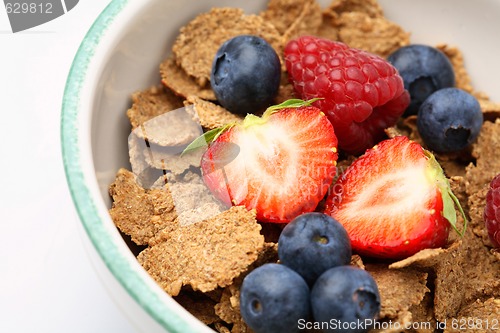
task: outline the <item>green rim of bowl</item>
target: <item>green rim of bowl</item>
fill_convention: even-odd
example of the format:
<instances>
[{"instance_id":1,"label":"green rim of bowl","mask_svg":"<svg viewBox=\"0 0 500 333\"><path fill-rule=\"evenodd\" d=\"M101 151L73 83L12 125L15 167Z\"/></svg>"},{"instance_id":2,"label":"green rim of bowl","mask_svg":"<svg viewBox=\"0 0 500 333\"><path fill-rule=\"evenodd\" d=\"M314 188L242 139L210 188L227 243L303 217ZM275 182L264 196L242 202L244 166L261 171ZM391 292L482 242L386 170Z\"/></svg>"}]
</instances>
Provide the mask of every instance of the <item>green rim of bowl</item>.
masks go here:
<instances>
[{"instance_id":1,"label":"green rim of bowl","mask_svg":"<svg viewBox=\"0 0 500 333\"><path fill-rule=\"evenodd\" d=\"M148 286L144 278L131 264L129 260L112 241L112 237L101 220L95 202L88 187L85 183L85 177L81 162L77 122L80 111L80 97L90 63L95 53L96 48L109 27L117 16L126 6L129 0L113 0L98 17L89 30L81 43L71 66L66 84L63 98L61 120L61 133L62 151L65 173L73 201L81 221L92 243L107 267L132 298L155 320L164 328L173 333L182 333L195 331L193 324L186 319L173 313L178 310L174 303L168 304L159 298L155 291Z\"/></svg>"}]
</instances>

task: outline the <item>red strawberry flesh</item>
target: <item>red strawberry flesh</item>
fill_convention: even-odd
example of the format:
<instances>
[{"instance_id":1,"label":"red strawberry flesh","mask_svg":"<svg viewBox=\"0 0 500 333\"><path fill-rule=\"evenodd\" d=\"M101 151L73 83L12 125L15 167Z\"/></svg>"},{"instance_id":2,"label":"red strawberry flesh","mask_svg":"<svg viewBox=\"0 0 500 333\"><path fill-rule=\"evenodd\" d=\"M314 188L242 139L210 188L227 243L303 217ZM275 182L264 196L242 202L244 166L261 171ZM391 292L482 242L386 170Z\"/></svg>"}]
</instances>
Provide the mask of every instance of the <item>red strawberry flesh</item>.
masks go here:
<instances>
[{"instance_id":1,"label":"red strawberry flesh","mask_svg":"<svg viewBox=\"0 0 500 333\"><path fill-rule=\"evenodd\" d=\"M250 209L256 209L259 221L286 223L301 213L314 211L319 202L326 194L335 174L337 154L337 140L332 126L323 113L315 107L305 106L297 108L284 108L266 117L247 116L243 124L234 126L219 136L209 147L202 159L202 168L204 180L215 196L227 204L243 205Z\"/></svg>"},{"instance_id":2,"label":"red strawberry flesh","mask_svg":"<svg viewBox=\"0 0 500 333\"><path fill-rule=\"evenodd\" d=\"M418 144L402 136L383 141L355 161L338 180L333 187L334 192L327 199L326 212L340 221L346 229L351 239L353 250L360 254L375 257L399 259L410 256L423 249L445 246L447 240L451 223L454 223L455 212L452 203L452 211L445 209L445 205L449 205L450 195L449 185L435 159Z\"/></svg>"},{"instance_id":3,"label":"red strawberry flesh","mask_svg":"<svg viewBox=\"0 0 500 333\"><path fill-rule=\"evenodd\" d=\"M384 138L384 129L394 125L409 104L410 100L409 94L404 88L403 81L394 67L385 60L375 55L356 49L350 48L342 43L311 36L302 36L289 42L285 48L285 61L290 80L294 86L296 94L302 99L321 98L313 104L325 112L332 123L339 141L339 147L349 153L357 154L362 152Z\"/></svg>"}]
</instances>

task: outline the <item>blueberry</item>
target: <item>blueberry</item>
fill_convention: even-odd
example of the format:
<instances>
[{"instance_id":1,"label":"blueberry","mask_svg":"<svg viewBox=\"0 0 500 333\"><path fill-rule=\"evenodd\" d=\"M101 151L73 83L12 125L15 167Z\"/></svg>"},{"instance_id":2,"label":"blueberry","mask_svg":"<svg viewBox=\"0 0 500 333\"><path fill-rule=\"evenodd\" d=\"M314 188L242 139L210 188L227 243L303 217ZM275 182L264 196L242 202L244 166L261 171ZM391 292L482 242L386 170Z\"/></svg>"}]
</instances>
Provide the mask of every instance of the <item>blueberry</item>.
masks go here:
<instances>
[{"instance_id":1,"label":"blueberry","mask_svg":"<svg viewBox=\"0 0 500 333\"><path fill-rule=\"evenodd\" d=\"M248 113L255 113L262 110L271 105L278 92L280 83L281 69L279 57L270 44L260 37L249 35L240 35L225 42L218 50L212 64L211 77L211 86L219 103L224 107L232 112L244 115Z\"/></svg>"},{"instance_id":2,"label":"blueberry","mask_svg":"<svg viewBox=\"0 0 500 333\"><path fill-rule=\"evenodd\" d=\"M420 109L417 119L417 124L418 130L421 136L428 148L436 152L449 152L458 151L470 145L477 137L483 123L483 115L478 102L476 98L464 91L456 88L445 88L434 93L425 100Z\"/></svg>"},{"instance_id":3,"label":"blueberry","mask_svg":"<svg viewBox=\"0 0 500 333\"><path fill-rule=\"evenodd\" d=\"M417 114L420 106L427 97L434 92L440 89L455 86L455 77L452 65L444 53L437 49L426 45L417 44L413 44L400 48L389 56L388 59L399 72L404 82L404 87L409 91L411 98L411 102L405 112L405 116Z\"/></svg>"},{"instance_id":4,"label":"blueberry","mask_svg":"<svg viewBox=\"0 0 500 333\"><path fill-rule=\"evenodd\" d=\"M299 331L299 320L308 320L310 312L310 290L303 278L291 269L281 264L268 263L261 266L250 272L244 279L240 291L240 311L244 320L251 329L256 333L291 333Z\"/></svg>"},{"instance_id":5,"label":"blueberry","mask_svg":"<svg viewBox=\"0 0 500 333\"><path fill-rule=\"evenodd\" d=\"M314 320L322 323L327 322L329 327L325 332L367 332L378 317L380 310L380 296L376 282L369 273L362 269L351 266L340 266L328 270L321 275L315 283L311 291L311 307Z\"/></svg>"},{"instance_id":6,"label":"blueberry","mask_svg":"<svg viewBox=\"0 0 500 333\"><path fill-rule=\"evenodd\" d=\"M285 226L279 238L278 245L278 256L281 263L291 268L301 275L311 286L318 276L328 269L337 266L349 264L351 259L352 251L349 237L343 226L336 220L328 215L314 212L300 215Z\"/></svg>"}]
</instances>

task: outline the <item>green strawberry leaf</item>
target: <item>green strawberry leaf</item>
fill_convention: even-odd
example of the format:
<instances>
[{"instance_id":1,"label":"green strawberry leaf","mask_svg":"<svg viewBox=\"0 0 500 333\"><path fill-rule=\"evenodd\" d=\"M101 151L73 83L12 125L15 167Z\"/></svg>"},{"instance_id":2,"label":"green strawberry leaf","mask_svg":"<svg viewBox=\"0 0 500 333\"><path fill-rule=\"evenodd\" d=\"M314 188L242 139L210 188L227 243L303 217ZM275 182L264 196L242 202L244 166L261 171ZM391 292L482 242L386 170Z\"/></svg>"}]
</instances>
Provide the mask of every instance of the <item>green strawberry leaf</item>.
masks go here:
<instances>
[{"instance_id":1,"label":"green strawberry leaf","mask_svg":"<svg viewBox=\"0 0 500 333\"><path fill-rule=\"evenodd\" d=\"M465 233L468 221L466 216L462 208L458 199L454 194L451 189L450 184L448 180L444 174L444 172L440 165L437 161L433 154L425 150L424 149L425 155L429 158L430 166L430 170L432 170L432 177L437 181L437 185L440 190L442 196L443 206L443 216L447 219L454 230L462 237ZM457 217L456 213L455 206L457 207L464 220L463 226L461 227L461 231L457 226Z\"/></svg>"},{"instance_id":2,"label":"green strawberry leaf","mask_svg":"<svg viewBox=\"0 0 500 333\"><path fill-rule=\"evenodd\" d=\"M321 99L322 98L314 98L306 101L299 99L290 99L285 101L280 104L271 106L267 108L262 117L262 118L266 118L273 114L274 113L280 110L290 108L297 108L305 106L309 106L313 103Z\"/></svg>"},{"instance_id":3,"label":"green strawberry leaf","mask_svg":"<svg viewBox=\"0 0 500 333\"><path fill-rule=\"evenodd\" d=\"M204 133L193 141L185 148L181 154L181 158L184 155L201 148L205 147L214 141L223 133L228 130L236 124L234 123L230 123L221 127L210 130Z\"/></svg>"}]
</instances>

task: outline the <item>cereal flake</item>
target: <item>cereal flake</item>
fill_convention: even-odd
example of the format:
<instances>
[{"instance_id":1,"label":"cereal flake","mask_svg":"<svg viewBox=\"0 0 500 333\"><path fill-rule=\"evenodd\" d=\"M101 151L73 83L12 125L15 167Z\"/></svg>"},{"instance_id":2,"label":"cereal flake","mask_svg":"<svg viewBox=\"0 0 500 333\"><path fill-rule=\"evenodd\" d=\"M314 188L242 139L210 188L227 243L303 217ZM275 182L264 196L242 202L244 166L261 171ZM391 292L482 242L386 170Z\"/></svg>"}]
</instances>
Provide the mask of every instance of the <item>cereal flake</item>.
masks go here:
<instances>
[{"instance_id":1,"label":"cereal flake","mask_svg":"<svg viewBox=\"0 0 500 333\"><path fill-rule=\"evenodd\" d=\"M167 293L174 296L179 294L182 286L189 285L195 290L206 292L211 291L219 287L224 287L232 284L233 280L248 268L257 258L264 245L264 239L260 232L261 227L255 219L255 211L247 211L245 207L232 207L232 208L210 219L186 226L164 229L156 243L139 254L138 260L148 272Z\"/></svg>"},{"instance_id":2,"label":"cereal flake","mask_svg":"<svg viewBox=\"0 0 500 333\"><path fill-rule=\"evenodd\" d=\"M242 120L243 118L230 112L222 107L208 101L202 99L195 96L189 96L184 103L186 106L193 105L196 112L199 118L200 123L202 127L209 130L217 128L229 123L238 122Z\"/></svg>"},{"instance_id":3,"label":"cereal flake","mask_svg":"<svg viewBox=\"0 0 500 333\"><path fill-rule=\"evenodd\" d=\"M185 98L192 95L208 100L217 100L213 91L210 87L201 86L179 66L178 66L173 58L167 58L160 64L160 71L162 84L172 90L176 94Z\"/></svg>"},{"instance_id":4,"label":"cereal flake","mask_svg":"<svg viewBox=\"0 0 500 333\"><path fill-rule=\"evenodd\" d=\"M146 122L169 111L174 110L183 106L182 100L168 89L164 89L163 87L154 86L146 90L135 92L132 96L132 105L130 109L128 109L127 114L133 129L137 128Z\"/></svg>"},{"instance_id":5,"label":"cereal flake","mask_svg":"<svg viewBox=\"0 0 500 333\"><path fill-rule=\"evenodd\" d=\"M255 15L245 15L242 9L235 8L213 8L209 12L200 14L194 19L181 29L180 33L172 48L177 64L183 68L189 76L193 76L200 87L206 86L210 79L210 73L213 60L217 51L222 44L229 39L238 35L247 34L257 35L267 41L280 55L282 50L281 39L281 35L271 23L264 20L261 16Z\"/></svg>"},{"instance_id":6,"label":"cereal flake","mask_svg":"<svg viewBox=\"0 0 500 333\"><path fill-rule=\"evenodd\" d=\"M109 192L113 200L112 206L109 212L114 222L119 229L126 234L131 236L132 240L139 245L143 245L147 244L162 230L173 223L177 216L175 211L172 197L167 189L145 190L137 184L136 177L132 172L122 168L118 171L115 181L110 185Z\"/></svg>"}]
</instances>

